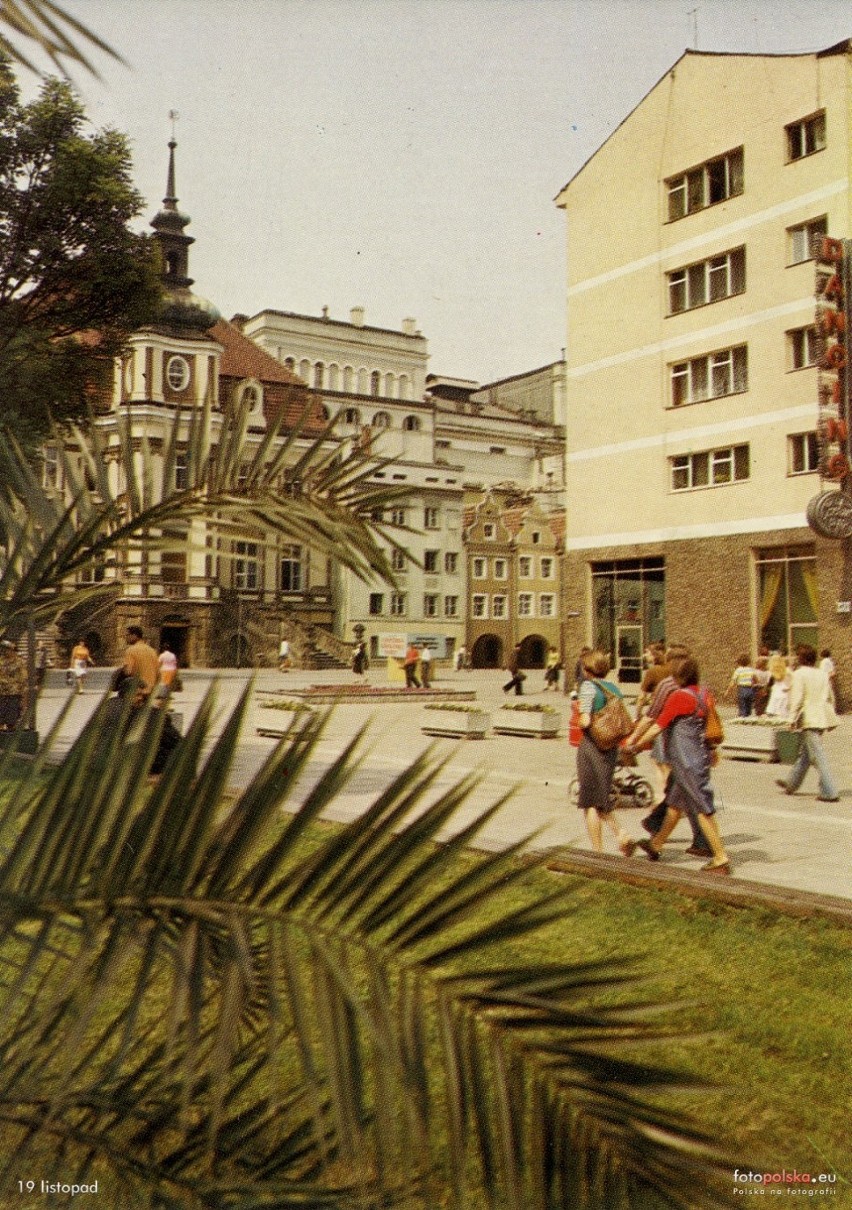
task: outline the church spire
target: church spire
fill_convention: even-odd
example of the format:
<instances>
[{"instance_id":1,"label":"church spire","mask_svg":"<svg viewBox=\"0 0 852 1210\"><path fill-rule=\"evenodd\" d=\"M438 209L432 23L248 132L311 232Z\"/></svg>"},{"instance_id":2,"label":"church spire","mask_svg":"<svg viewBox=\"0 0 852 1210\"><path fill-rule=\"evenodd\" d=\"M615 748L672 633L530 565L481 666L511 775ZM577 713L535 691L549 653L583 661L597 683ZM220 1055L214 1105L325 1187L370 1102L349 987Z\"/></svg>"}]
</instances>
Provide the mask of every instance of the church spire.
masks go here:
<instances>
[{"instance_id":1,"label":"church spire","mask_svg":"<svg viewBox=\"0 0 852 1210\"><path fill-rule=\"evenodd\" d=\"M196 241L184 232L191 219L178 209L175 182L175 153L177 146L174 125L178 113L171 110L169 116L172 121L172 136L168 143L169 155L166 190L162 206L151 223L162 257L162 271L161 278L164 288L164 301L161 318L172 326L182 329L206 330L220 318L219 313L212 304L192 294L190 290L194 280L188 276L189 246Z\"/></svg>"}]
</instances>

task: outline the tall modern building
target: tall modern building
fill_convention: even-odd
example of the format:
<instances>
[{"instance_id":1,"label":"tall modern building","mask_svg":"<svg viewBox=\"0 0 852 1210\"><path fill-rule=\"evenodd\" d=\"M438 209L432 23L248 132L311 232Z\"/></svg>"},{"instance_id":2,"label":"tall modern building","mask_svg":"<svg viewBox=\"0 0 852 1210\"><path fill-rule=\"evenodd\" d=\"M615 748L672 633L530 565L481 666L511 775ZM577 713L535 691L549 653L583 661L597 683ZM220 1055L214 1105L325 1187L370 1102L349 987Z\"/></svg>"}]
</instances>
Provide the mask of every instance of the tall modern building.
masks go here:
<instances>
[{"instance_id":1,"label":"tall modern building","mask_svg":"<svg viewBox=\"0 0 852 1210\"><path fill-rule=\"evenodd\" d=\"M852 146L852 41L818 53L774 56L686 52L562 190L557 199L567 218L567 520L564 606L569 647L589 642L615 652L620 675L636 679L644 643L663 637L690 642L712 684L723 686L740 651L794 647L803 640L832 648L842 674L852 658L850 541L825 538L809 526L805 510L817 493L846 491L848 482L828 478L817 426L827 346L815 323L815 236L849 236Z\"/></svg>"}]
</instances>

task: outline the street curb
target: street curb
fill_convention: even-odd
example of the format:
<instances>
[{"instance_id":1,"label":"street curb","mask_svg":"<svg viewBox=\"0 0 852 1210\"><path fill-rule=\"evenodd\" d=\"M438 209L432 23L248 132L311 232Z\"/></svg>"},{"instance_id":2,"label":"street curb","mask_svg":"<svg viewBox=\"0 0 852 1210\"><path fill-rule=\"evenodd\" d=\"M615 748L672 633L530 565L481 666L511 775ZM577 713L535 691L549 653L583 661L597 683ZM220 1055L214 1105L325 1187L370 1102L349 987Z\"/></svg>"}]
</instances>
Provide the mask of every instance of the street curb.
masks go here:
<instances>
[{"instance_id":1,"label":"street curb","mask_svg":"<svg viewBox=\"0 0 852 1210\"><path fill-rule=\"evenodd\" d=\"M564 850L549 850L539 856L555 855L545 863L546 869L554 872L623 883L639 887L671 890L693 898L710 899L733 907L769 909L788 916L808 919L825 918L846 927L852 927L852 903L842 898L789 888L770 886L766 884L673 868L602 854L565 853Z\"/></svg>"}]
</instances>

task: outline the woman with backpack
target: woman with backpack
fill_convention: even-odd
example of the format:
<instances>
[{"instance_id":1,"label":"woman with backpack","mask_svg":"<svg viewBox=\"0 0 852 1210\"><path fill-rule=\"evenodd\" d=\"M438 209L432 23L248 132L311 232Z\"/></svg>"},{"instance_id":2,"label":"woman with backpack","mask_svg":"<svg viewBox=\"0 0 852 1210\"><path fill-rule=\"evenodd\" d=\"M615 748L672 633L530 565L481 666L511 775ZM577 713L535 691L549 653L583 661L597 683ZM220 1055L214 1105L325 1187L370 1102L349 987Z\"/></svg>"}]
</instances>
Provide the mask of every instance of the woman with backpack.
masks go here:
<instances>
[{"instance_id":1,"label":"woman with backpack","mask_svg":"<svg viewBox=\"0 0 852 1210\"><path fill-rule=\"evenodd\" d=\"M603 849L603 823L614 833L620 852L625 856L630 857L638 844L622 828L612 804L610 796L612 781L618 758L618 741L605 749L595 742L595 717L603 712L614 697L620 700L622 696L617 686L603 679L610 670L610 660L606 654L598 650L586 652L582 658L583 679L579 689L579 724L583 734L577 752L577 775L579 783L578 808L584 813L587 830L592 847L600 853Z\"/></svg>"},{"instance_id":2,"label":"woman with backpack","mask_svg":"<svg viewBox=\"0 0 852 1210\"><path fill-rule=\"evenodd\" d=\"M662 826L650 839L638 842L651 861L658 861L664 844L683 814L696 820L711 849L712 857L702 868L704 872L723 875L730 875L730 862L722 842L716 818L713 791L710 780L711 748L707 740L707 718L715 706L709 690L699 686L699 670L696 660L688 655L676 665L672 673L678 686L667 698L656 720L644 734L645 743L664 732L666 756L671 772L666 798L668 808ZM628 745L628 752L636 749Z\"/></svg>"}]
</instances>

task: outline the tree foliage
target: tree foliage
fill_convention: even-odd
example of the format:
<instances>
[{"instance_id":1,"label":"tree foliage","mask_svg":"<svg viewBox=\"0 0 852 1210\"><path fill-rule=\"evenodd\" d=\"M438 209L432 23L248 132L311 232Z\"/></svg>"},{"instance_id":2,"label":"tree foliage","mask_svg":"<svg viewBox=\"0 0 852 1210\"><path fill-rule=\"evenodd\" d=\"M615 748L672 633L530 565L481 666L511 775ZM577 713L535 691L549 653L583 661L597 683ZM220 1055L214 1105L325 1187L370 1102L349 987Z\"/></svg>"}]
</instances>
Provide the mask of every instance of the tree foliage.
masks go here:
<instances>
[{"instance_id":1,"label":"tree foliage","mask_svg":"<svg viewBox=\"0 0 852 1210\"><path fill-rule=\"evenodd\" d=\"M53 421L81 418L97 392L111 385L112 361L129 333L154 318L161 294L155 245L149 237L132 232L128 225L140 211L144 200L132 184L130 155L126 138L112 129L87 133L84 111L65 82L47 79L35 101L24 105L8 61L0 61L0 413L6 426L31 448L43 439Z\"/></svg>"}]
</instances>

